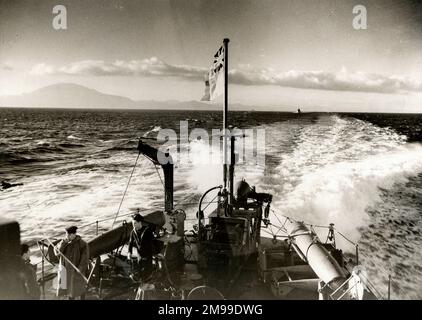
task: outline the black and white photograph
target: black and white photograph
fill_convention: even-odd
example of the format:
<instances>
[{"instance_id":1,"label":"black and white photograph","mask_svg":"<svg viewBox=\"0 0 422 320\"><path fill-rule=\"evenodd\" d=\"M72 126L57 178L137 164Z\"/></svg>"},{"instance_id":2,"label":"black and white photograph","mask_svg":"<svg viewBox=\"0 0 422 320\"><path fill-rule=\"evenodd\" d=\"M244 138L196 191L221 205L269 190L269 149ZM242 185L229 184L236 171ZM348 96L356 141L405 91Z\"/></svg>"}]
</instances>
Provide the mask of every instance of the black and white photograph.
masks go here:
<instances>
[{"instance_id":1,"label":"black and white photograph","mask_svg":"<svg viewBox=\"0 0 422 320\"><path fill-rule=\"evenodd\" d=\"M292 300L422 300L422 2L418 0L13 0L0 0L0 300L80 300L161 300L152 314L166 316L261 315L270 312L257 301ZM211 301L197 308L189 306L196 300ZM174 307L169 301L184 301L183 307Z\"/></svg>"}]
</instances>

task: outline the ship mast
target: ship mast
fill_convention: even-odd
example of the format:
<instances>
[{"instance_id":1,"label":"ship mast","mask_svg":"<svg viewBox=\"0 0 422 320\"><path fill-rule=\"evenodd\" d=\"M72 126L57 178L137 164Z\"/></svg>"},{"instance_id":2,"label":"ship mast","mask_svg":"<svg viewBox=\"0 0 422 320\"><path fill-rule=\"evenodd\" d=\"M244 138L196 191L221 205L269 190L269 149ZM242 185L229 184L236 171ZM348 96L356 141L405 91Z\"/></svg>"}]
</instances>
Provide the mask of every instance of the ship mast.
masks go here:
<instances>
[{"instance_id":1,"label":"ship mast","mask_svg":"<svg viewBox=\"0 0 422 320\"><path fill-rule=\"evenodd\" d=\"M223 123L223 181L224 191L227 191L228 178L227 175L227 139L228 131L227 133L228 125L228 47L229 39L225 38L223 41L224 49L224 100Z\"/></svg>"},{"instance_id":2,"label":"ship mast","mask_svg":"<svg viewBox=\"0 0 422 320\"><path fill-rule=\"evenodd\" d=\"M223 136L224 134L223 143L223 179L224 185L223 193L227 196L227 188L229 189L228 202L231 206L233 203L233 191L234 169L234 138L229 134L228 127L228 44L230 40L226 37L223 41L224 49L224 101L223 124ZM230 135L230 158L228 155L228 139Z\"/></svg>"}]
</instances>

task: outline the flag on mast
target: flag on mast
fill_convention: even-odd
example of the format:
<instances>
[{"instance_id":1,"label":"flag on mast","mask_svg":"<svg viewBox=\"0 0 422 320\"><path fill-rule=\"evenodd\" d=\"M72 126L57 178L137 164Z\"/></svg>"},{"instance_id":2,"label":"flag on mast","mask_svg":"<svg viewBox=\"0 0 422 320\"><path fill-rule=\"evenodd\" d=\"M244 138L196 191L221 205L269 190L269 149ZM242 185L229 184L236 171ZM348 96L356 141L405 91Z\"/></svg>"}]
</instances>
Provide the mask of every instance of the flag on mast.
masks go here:
<instances>
[{"instance_id":1,"label":"flag on mast","mask_svg":"<svg viewBox=\"0 0 422 320\"><path fill-rule=\"evenodd\" d=\"M200 101L211 101L219 96L224 93L224 57L225 55L224 50L224 46L221 46L214 56L214 59L209 71L205 78L205 91L204 95Z\"/></svg>"}]
</instances>

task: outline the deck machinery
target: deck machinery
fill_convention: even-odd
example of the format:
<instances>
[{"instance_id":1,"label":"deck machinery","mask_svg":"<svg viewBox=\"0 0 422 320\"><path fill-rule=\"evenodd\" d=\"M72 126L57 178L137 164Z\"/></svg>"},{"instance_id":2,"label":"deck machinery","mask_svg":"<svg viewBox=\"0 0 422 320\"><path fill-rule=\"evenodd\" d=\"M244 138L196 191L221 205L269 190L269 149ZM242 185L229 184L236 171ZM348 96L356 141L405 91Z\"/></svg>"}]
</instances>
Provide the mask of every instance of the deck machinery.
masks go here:
<instances>
[{"instance_id":1,"label":"deck machinery","mask_svg":"<svg viewBox=\"0 0 422 320\"><path fill-rule=\"evenodd\" d=\"M133 299L305 299L370 299L381 298L369 281L360 265L344 260L342 251L336 248L334 228L330 226L327 241L321 242L313 228L300 221L287 217L279 228L283 234L265 238L261 233L262 229L270 226L270 207L273 195L258 192L244 180L234 186L234 173L236 161L235 146L237 137L228 130L228 39L224 39L224 86L223 141L223 184L211 188L202 195L197 212L197 223L191 231L185 232L186 213L182 208L174 208L173 199L173 159L169 154L139 140L138 152L148 158L156 166L161 166L164 174L164 210L156 209L144 214L145 221L155 225L157 231L153 241L155 250L154 259L155 270L149 279L134 279L132 272L133 261L127 261L123 254L133 227L131 223L126 223L97 236L88 242L92 264L87 281L88 298ZM44 290L55 277L54 270L47 275L44 268L44 260L54 265L58 262L52 247L60 240L46 239L38 241L42 255L42 272L39 282L43 289L43 298L54 298L54 291ZM6 261L10 255L18 255L19 227L9 221L0 227L0 239L14 239L12 243L2 242L0 248L0 261ZM0 274L0 298L15 297L19 293L8 294L5 285L10 274L14 269L1 263ZM217 192L217 208L207 217L203 205L205 197L212 192Z\"/></svg>"},{"instance_id":2,"label":"deck machinery","mask_svg":"<svg viewBox=\"0 0 422 320\"><path fill-rule=\"evenodd\" d=\"M216 186L204 193L200 199L197 214L197 222L191 231L185 231L186 213L182 210L173 208L173 165L171 156L139 140L138 150L156 165L160 165L164 174L164 210L153 210L146 213L145 220L158 227L154 243L154 275L148 279L136 280L131 277L132 261L127 261L122 253L127 246L132 225L126 222L88 241L91 263L88 299L295 299L372 299L379 298L359 267L344 259L342 252L336 248L334 232L330 227L326 243L321 242L313 229L303 223L286 217L283 226L284 235L275 237L264 237L260 232L271 224L269 219L272 194L259 193L244 180L240 181L233 193L234 161L229 166L227 188ZM41 274L39 278L46 299L56 299L55 291L50 289L55 276L54 271ZM52 245L58 242L52 239L47 242L43 239L39 242L45 260L54 265L56 262ZM205 197L212 192L217 192L217 208L207 216L203 204ZM19 228L12 230L5 225L1 230L8 239L18 239ZM6 280L12 270L2 268L0 279ZM1 298L16 298L19 296L2 292ZM0 251L1 259L6 259L12 253ZM158 161L164 157L170 161L164 163Z\"/></svg>"}]
</instances>

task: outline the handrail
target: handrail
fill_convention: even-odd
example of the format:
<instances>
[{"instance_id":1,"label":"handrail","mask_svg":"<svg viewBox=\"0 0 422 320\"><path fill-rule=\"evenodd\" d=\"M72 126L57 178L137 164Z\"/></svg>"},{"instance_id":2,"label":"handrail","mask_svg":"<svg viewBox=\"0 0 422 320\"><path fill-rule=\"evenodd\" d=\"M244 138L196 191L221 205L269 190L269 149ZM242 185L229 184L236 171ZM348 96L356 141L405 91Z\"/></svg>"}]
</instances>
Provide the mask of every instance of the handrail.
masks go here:
<instances>
[{"instance_id":1,"label":"handrail","mask_svg":"<svg viewBox=\"0 0 422 320\"><path fill-rule=\"evenodd\" d=\"M350 281L353 276L352 274L351 276L344 281L338 288L329 295L330 299L333 299L333 296L338 292ZM340 300L347 292L347 291L345 292L337 299L335 300Z\"/></svg>"},{"instance_id":2,"label":"handrail","mask_svg":"<svg viewBox=\"0 0 422 320\"><path fill-rule=\"evenodd\" d=\"M365 282L367 286L376 297L378 299L385 299L384 296L366 276L362 272L358 275L361 276ZM97 225L97 235L99 223L109 221L116 218L125 217L132 215L132 213L127 213L113 217L106 218L94 221L78 227L82 229L95 225ZM262 230L266 232L275 239L278 238L286 238L289 236L279 235L277 233L281 231L286 234L282 227L269 223L269 227L273 226L278 228L278 232L274 233L273 229L267 229L265 228ZM347 237L336 228L335 227L335 232L352 245L356 247L356 257L361 254L364 258L366 256L359 252L359 245ZM329 229L329 227L327 226L316 225L305 223L304 224L312 228L322 228ZM294 219L280 214L271 209L274 214L281 216L287 219L294 221L299 221ZM398 290L402 294L406 294L398 285L394 290ZM338 289L331 294L333 295L351 278L348 278ZM178 203L175 205L182 205L197 204L193 202L191 203L187 202L188 203ZM45 273L54 270L54 266L50 268L43 271ZM389 278L389 286L393 283L398 283L393 280ZM30 244L30 248L36 246L38 241ZM55 238L61 235L62 233L55 235L49 238ZM216 189L221 188L221 186L213 187L210 191ZM215 198L207 204L216 203ZM37 265L43 263L42 260L34 264ZM188 220L199 220L195 218L187 219ZM357 261L355 265L359 265L359 261ZM42 250L39 248L39 253ZM343 254L343 258L347 259L346 258ZM346 267L346 270L351 268ZM383 270L382 273L386 274ZM200 214L198 214L199 219ZM282 222L278 219L280 223ZM350 272L352 270L348 270Z\"/></svg>"},{"instance_id":3,"label":"handrail","mask_svg":"<svg viewBox=\"0 0 422 320\"><path fill-rule=\"evenodd\" d=\"M77 228L81 229L94 225L98 225L99 223L109 221L114 219L116 217L109 217L111 218L106 218L99 220L98 220L82 225ZM197 202L187 202L185 203L178 203L175 205L197 205ZM118 215L117 218L123 217L127 217L133 215L133 213L125 213L127 214ZM59 237L64 233L62 232L51 236L50 238L55 238ZM37 241L36 241L28 245L30 248L34 247L37 245ZM218 201L210 201L212 202L207 202L207 204L216 203L218 203ZM197 220L196 218L192 218L190 219L185 219L190 221Z\"/></svg>"},{"instance_id":4,"label":"handrail","mask_svg":"<svg viewBox=\"0 0 422 320\"><path fill-rule=\"evenodd\" d=\"M377 298L377 299L384 300L383 295L377 290L372 282L362 273L360 273L359 276L361 276L365 281L366 286L370 287L371 292L374 293Z\"/></svg>"},{"instance_id":5,"label":"handrail","mask_svg":"<svg viewBox=\"0 0 422 320\"><path fill-rule=\"evenodd\" d=\"M360 264L359 257L361 256L365 257L366 256L359 251L359 243L352 240L345 235L336 228L334 228L335 233L340 236L350 244L354 246L355 248L356 265ZM388 287L390 291L390 295L387 294L387 299L391 298L392 291L391 288L392 284L396 284L395 289L397 291L402 295L406 295L406 292L400 288L397 284L398 283L391 278L391 274L384 271L381 271L383 275L388 278ZM329 226L325 226L306 223L284 215L274 211L275 210L271 209L278 221L283 225L277 216L280 216L295 222L300 222L308 226L313 230L313 228L318 228L329 229ZM384 295L380 293L380 292L375 286L367 277L362 275L364 277L368 287L376 297L378 299L385 299ZM272 228L264 230L275 239L280 237L280 239L284 237L277 234L281 231L281 232L286 233L282 226L277 226L271 223L268 225L278 228L277 232L273 232ZM343 257L346 261L346 258L343 254ZM345 269L349 269L347 265ZM351 272L350 270L347 271Z\"/></svg>"},{"instance_id":6,"label":"handrail","mask_svg":"<svg viewBox=\"0 0 422 320\"><path fill-rule=\"evenodd\" d=\"M79 229L83 229L91 226L96 225L96 235L98 235L99 223L104 222L105 222L118 218L131 216L134 213L126 213L124 214L119 215L116 217L111 217L98 220L85 224L80 226ZM42 251L38 245L38 243L40 241L46 240L44 236L42 239L35 241L29 244L29 248L32 248L38 246L36 250L31 251L33 252L39 252L43 257L43 255ZM197 205L197 202L187 202L185 203L178 203L175 205ZM58 233L56 234L51 236L50 239L54 239L60 237L64 233ZM37 266L43 263L44 257L39 261L32 264L36 266ZM54 269L54 265L52 268L44 270L44 274L46 272L52 271ZM208 205L212 203L216 203L219 201L209 201L211 202L206 202L207 206ZM197 221L196 217L191 219L185 219L191 221Z\"/></svg>"},{"instance_id":7,"label":"handrail","mask_svg":"<svg viewBox=\"0 0 422 320\"><path fill-rule=\"evenodd\" d=\"M107 221L112 220L115 218L113 217L109 217L111 218L100 219L102 220L97 220L93 222L83 225L82 225L77 229L82 229L93 225L98 223ZM56 238L62 235L64 233L62 232L60 233L58 233L50 237L51 238ZM129 213L127 214L120 215L117 217L125 217L133 215L131 214L133 213ZM36 246L37 242L36 242L29 244L29 247L33 247Z\"/></svg>"}]
</instances>

